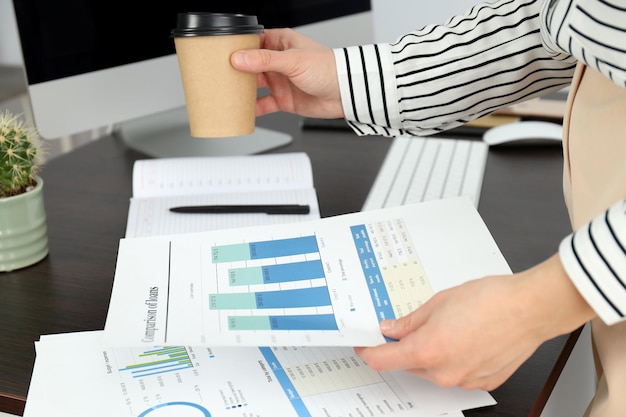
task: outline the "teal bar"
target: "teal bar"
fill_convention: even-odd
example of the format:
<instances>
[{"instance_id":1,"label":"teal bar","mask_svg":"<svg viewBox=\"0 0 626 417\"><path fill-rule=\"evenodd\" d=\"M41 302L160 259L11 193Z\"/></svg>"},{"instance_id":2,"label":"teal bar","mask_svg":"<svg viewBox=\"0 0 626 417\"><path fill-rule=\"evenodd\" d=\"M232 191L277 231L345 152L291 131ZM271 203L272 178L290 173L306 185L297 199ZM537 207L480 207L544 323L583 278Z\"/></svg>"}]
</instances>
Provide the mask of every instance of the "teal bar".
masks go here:
<instances>
[{"instance_id":1,"label":"teal bar","mask_svg":"<svg viewBox=\"0 0 626 417\"><path fill-rule=\"evenodd\" d=\"M229 270L229 284L233 286L246 285L250 285L263 284L263 267L250 267L248 268L234 268Z\"/></svg>"},{"instance_id":2,"label":"teal bar","mask_svg":"<svg viewBox=\"0 0 626 417\"><path fill-rule=\"evenodd\" d=\"M232 293L228 294L209 294L209 308L218 310L227 309L256 309L257 307L255 293Z\"/></svg>"},{"instance_id":3,"label":"teal bar","mask_svg":"<svg viewBox=\"0 0 626 417\"><path fill-rule=\"evenodd\" d=\"M212 262L215 263L229 262L242 261L246 261L251 259L250 250L250 245L247 243L240 243L242 244L237 244L218 246L212 247Z\"/></svg>"},{"instance_id":4,"label":"teal bar","mask_svg":"<svg viewBox=\"0 0 626 417\"><path fill-rule=\"evenodd\" d=\"M232 316L228 318L228 322L229 330L271 330L270 317L264 316Z\"/></svg>"}]
</instances>

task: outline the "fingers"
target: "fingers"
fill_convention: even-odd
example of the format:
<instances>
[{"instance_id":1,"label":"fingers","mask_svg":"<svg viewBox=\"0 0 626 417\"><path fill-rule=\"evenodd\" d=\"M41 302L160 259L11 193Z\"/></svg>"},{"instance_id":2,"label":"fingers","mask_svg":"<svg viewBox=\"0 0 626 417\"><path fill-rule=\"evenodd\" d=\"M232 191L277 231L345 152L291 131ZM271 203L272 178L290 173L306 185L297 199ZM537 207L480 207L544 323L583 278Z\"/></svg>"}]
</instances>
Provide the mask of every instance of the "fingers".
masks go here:
<instances>
[{"instance_id":1,"label":"fingers","mask_svg":"<svg viewBox=\"0 0 626 417\"><path fill-rule=\"evenodd\" d=\"M393 371L398 370L406 370L416 368L413 363L413 359L411 356L411 346L408 350L406 345L400 342L390 342L374 347L358 347L354 348L356 354L367 363L369 367L379 372Z\"/></svg>"},{"instance_id":2,"label":"fingers","mask_svg":"<svg viewBox=\"0 0 626 417\"><path fill-rule=\"evenodd\" d=\"M416 321L411 320L411 315L402 318L393 320L385 320L380 323L380 328L382 333L387 337L392 339L399 340L413 331L419 326Z\"/></svg>"},{"instance_id":3,"label":"fingers","mask_svg":"<svg viewBox=\"0 0 626 417\"><path fill-rule=\"evenodd\" d=\"M310 57L310 53L314 51L326 51L330 49L319 44L290 29L269 29L261 36L261 48L237 51L231 55L231 63L233 67L241 71L256 73L260 73L274 71L288 76L292 76L301 71L301 64L302 58ZM296 53L289 52L304 51L304 55L300 55Z\"/></svg>"},{"instance_id":4,"label":"fingers","mask_svg":"<svg viewBox=\"0 0 626 417\"><path fill-rule=\"evenodd\" d=\"M430 313L431 308L428 302L406 316L393 320L385 320L380 323L381 332L387 337L397 340L401 339L416 330L425 323Z\"/></svg>"},{"instance_id":5,"label":"fingers","mask_svg":"<svg viewBox=\"0 0 626 417\"><path fill-rule=\"evenodd\" d=\"M257 86L258 88L269 87L269 83L268 82L265 74L263 73L261 73L257 75Z\"/></svg>"},{"instance_id":6,"label":"fingers","mask_svg":"<svg viewBox=\"0 0 626 417\"><path fill-rule=\"evenodd\" d=\"M427 303L403 318L391 320L385 320L380 323L381 332L387 337L398 341L392 342L375 347L363 347L355 348L355 352L373 368L379 371L386 371L415 368L415 360L416 356L414 352L419 350L417 345L401 341L411 335L411 340L419 340L418 335L419 329L426 321L430 310Z\"/></svg>"},{"instance_id":7,"label":"fingers","mask_svg":"<svg viewBox=\"0 0 626 417\"><path fill-rule=\"evenodd\" d=\"M261 49L280 50L285 50L298 45L298 40L302 40L302 36L295 31L287 28L288 29L267 29L261 35Z\"/></svg>"},{"instance_id":8,"label":"fingers","mask_svg":"<svg viewBox=\"0 0 626 417\"><path fill-rule=\"evenodd\" d=\"M371 368L378 372L386 372L403 370L422 378L442 387L458 387L469 390L478 389L490 391L498 387L506 381L523 362L523 358L519 358L499 364L484 364L478 367L467 367L460 365L452 358L439 355L440 351L428 346L417 346L416 341L412 340L407 343L399 342L393 342L374 347L359 347L354 349L356 354Z\"/></svg>"},{"instance_id":9,"label":"fingers","mask_svg":"<svg viewBox=\"0 0 626 417\"><path fill-rule=\"evenodd\" d=\"M235 69L246 72L259 73L265 72L263 70L259 70L257 65L251 62L252 51L243 50L241 51L235 51L231 56L231 63Z\"/></svg>"},{"instance_id":10,"label":"fingers","mask_svg":"<svg viewBox=\"0 0 626 417\"><path fill-rule=\"evenodd\" d=\"M266 49L260 49L258 50L244 50L233 53L231 57L231 63L235 69L246 72L255 73L262 73L272 71L286 74L295 63L290 58L290 54L282 54L279 52Z\"/></svg>"},{"instance_id":11,"label":"fingers","mask_svg":"<svg viewBox=\"0 0 626 417\"><path fill-rule=\"evenodd\" d=\"M294 31L286 29L268 29L261 36L261 45L260 49L243 50L234 52L231 57L231 63L235 69L246 72L250 72L259 74L269 71L276 71L280 72L284 64L281 64L281 55L274 52L289 50L290 39L298 36Z\"/></svg>"},{"instance_id":12,"label":"fingers","mask_svg":"<svg viewBox=\"0 0 626 417\"><path fill-rule=\"evenodd\" d=\"M256 109L256 116L260 116L268 114L279 111L280 108L274 97L270 95L257 98Z\"/></svg>"}]
</instances>

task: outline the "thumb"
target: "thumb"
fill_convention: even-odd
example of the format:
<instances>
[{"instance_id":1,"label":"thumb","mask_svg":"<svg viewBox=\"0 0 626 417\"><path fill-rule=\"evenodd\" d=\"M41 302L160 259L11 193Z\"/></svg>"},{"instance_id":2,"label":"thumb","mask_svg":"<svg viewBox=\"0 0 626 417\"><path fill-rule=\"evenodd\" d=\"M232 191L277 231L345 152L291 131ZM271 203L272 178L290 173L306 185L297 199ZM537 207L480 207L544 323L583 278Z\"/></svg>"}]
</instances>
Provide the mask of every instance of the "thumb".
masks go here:
<instances>
[{"instance_id":1,"label":"thumb","mask_svg":"<svg viewBox=\"0 0 626 417\"><path fill-rule=\"evenodd\" d=\"M281 58L278 52L265 49L260 49L258 50L243 50L234 52L231 57L231 63L235 69L246 72L257 73L261 73L270 71L281 72L282 68L286 67L285 59Z\"/></svg>"},{"instance_id":2,"label":"thumb","mask_svg":"<svg viewBox=\"0 0 626 417\"><path fill-rule=\"evenodd\" d=\"M387 337L398 340L413 332L424 323L426 318L424 314L418 313L419 309L406 316L392 320L385 320L380 323L380 330Z\"/></svg>"}]
</instances>

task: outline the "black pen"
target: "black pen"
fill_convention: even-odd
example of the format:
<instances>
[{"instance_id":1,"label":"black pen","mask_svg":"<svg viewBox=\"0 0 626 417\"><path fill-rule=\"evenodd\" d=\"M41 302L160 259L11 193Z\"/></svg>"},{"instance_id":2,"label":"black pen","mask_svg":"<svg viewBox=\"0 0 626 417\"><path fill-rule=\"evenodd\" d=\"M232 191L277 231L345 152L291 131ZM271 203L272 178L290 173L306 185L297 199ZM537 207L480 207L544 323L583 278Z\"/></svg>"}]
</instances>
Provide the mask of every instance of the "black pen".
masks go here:
<instances>
[{"instance_id":1,"label":"black pen","mask_svg":"<svg viewBox=\"0 0 626 417\"><path fill-rule=\"evenodd\" d=\"M309 205L286 204L272 204L270 205L210 205L188 206L173 207L169 209L171 212L182 213L213 214L212 213L232 214L239 213L255 213L278 214L310 214L310 209Z\"/></svg>"}]
</instances>

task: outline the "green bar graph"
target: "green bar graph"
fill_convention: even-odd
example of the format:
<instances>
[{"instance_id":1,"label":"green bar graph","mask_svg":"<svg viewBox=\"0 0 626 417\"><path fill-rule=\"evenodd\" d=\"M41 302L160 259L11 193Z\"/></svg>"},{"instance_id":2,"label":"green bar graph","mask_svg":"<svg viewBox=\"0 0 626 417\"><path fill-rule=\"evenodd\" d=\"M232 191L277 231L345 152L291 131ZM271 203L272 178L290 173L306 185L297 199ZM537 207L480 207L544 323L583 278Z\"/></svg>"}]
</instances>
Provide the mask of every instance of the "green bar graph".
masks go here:
<instances>
[{"instance_id":1,"label":"green bar graph","mask_svg":"<svg viewBox=\"0 0 626 417\"><path fill-rule=\"evenodd\" d=\"M234 268L229 270L229 283L231 286L248 285L263 284L263 267L249 267L247 268Z\"/></svg>"},{"instance_id":2,"label":"green bar graph","mask_svg":"<svg viewBox=\"0 0 626 417\"><path fill-rule=\"evenodd\" d=\"M209 308L217 310L230 309L257 309L256 294L254 293L229 293L225 294L209 294Z\"/></svg>"},{"instance_id":3,"label":"green bar graph","mask_svg":"<svg viewBox=\"0 0 626 417\"><path fill-rule=\"evenodd\" d=\"M230 262L250 260L251 259L250 250L250 245L247 243L240 243L242 244L237 244L217 246L212 248L212 263Z\"/></svg>"}]
</instances>

